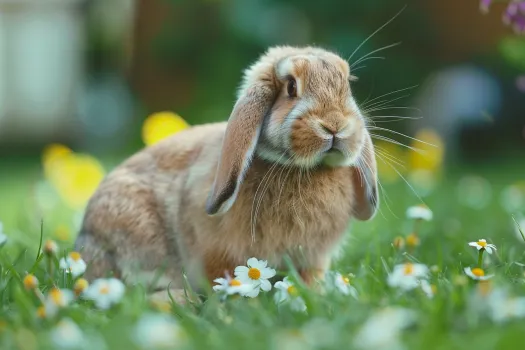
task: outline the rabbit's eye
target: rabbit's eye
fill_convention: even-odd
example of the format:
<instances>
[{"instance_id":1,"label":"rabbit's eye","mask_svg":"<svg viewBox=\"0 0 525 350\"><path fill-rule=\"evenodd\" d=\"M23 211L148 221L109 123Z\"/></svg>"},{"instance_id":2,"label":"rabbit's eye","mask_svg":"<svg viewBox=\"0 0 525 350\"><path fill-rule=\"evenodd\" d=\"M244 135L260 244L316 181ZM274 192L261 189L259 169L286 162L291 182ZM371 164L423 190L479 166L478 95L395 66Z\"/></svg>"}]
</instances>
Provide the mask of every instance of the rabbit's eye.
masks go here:
<instances>
[{"instance_id":1,"label":"rabbit's eye","mask_svg":"<svg viewBox=\"0 0 525 350\"><path fill-rule=\"evenodd\" d=\"M287 92L290 97L296 97L297 95L297 84L295 80L296 79L290 78L288 82L287 88Z\"/></svg>"}]
</instances>

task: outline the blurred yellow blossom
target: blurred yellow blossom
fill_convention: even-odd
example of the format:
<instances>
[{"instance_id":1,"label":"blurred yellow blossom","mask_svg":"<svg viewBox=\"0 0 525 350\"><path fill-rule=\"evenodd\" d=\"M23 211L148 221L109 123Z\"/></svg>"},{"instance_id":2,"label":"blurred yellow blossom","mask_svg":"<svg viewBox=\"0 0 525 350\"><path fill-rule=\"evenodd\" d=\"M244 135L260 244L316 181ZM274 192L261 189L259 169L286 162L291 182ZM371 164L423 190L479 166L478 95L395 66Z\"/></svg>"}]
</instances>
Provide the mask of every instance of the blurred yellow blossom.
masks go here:
<instances>
[{"instance_id":1,"label":"blurred yellow blossom","mask_svg":"<svg viewBox=\"0 0 525 350\"><path fill-rule=\"evenodd\" d=\"M142 130L142 134L143 142L148 146L152 145L164 139L189 127L189 124L180 116L172 112L165 111L163 112L158 112L148 116L143 125Z\"/></svg>"},{"instance_id":2,"label":"blurred yellow blossom","mask_svg":"<svg viewBox=\"0 0 525 350\"><path fill-rule=\"evenodd\" d=\"M440 136L434 131L430 129L423 129L416 133L415 138L420 140L423 142L413 141L410 146L421 151L417 151L411 150L409 153L409 164L411 170L426 170L432 172L438 172L442 166L444 155L444 144Z\"/></svg>"},{"instance_id":3,"label":"blurred yellow blossom","mask_svg":"<svg viewBox=\"0 0 525 350\"><path fill-rule=\"evenodd\" d=\"M51 145L44 151L43 158L43 164L46 178L52 184L66 204L75 209L81 209L87 202L98 186L105 174L104 169L100 162L95 158L89 155L71 152L67 147L59 145Z\"/></svg>"},{"instance_id":4,"label":"blurred yellow blossom","mask_svg":"<svg viewBox=\"0 0 525 350\"><path fill-rule=\"evenodd\" d=\"M24 277L23 282L24 286L26 290L32 290L38 288L39 282L37 278L32 274L29 274Z\"/></svg>"},{"instance_id":5,"label":"blurred yellow blossom","mask_svg":"<svg viewBox=\"0 0 525 350\"><path fill-rule=\"evenodd\" d=\"M66 146L61 144L54 143L45 147L42 154L42 162L47 176L49 176L49 172L50 172L54 164L62 159L66 156L71 154L72 150Z\"/></svg>"},{"instance_id":6,"label":"blurred yellow blossom","mask_svg":"<svg viewBox=\"0 0 525 350\"><path fill-rule=\"evenodd\" d=\"M420 244L420 240L416 233L412 233L406 237L406 242L407 246L414 248Z\"/></svg>"},{"instance_id":7,"label":"blurred yellow blossom","mask_svg":"<svg viewBox=\"0 0 525 350\"><path fill-rule=\"evenodd\" d=\"M400 178L398 172L403 175L406 171L405 167L406 165L406 151L400 146L387 141L377 140L374 143L376 151L378 173L383 183L392 183L396 181Z\"/></svg>"},{"instance_id":8,"label":"blurred yellow blossom","mask_svg":"<svg viewBox=\"0 0 525 350\"><path fill-rule=\"evenodd\" d=\"M57 226L54 231L54 237L59 240L62 241L69 241L71 238L71 231L69 227L65 225L62 224L62 225Z\"/></svg>"},{"instance_id":9,"label":"blurred yellow blossom","mask_svg":"<svg viewBox=\"0 0 525 350\"><path fill-rule=\"evenodd\" d=\"M42 318L42 319L46 318L46 311L45 306L39 306L36 311L37 317Z\"/></svg>"}]
</instances>

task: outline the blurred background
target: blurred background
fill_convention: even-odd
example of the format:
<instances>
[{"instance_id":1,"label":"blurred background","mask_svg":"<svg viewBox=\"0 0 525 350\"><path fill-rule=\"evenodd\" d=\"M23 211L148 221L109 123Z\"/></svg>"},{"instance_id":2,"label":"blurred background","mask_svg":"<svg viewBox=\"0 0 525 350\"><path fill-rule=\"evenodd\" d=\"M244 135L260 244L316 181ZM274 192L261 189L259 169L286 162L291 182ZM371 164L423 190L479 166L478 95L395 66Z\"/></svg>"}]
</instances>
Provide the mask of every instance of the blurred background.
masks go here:
<instances>
[{"instance_id":1,"label":"blurred background","mask_svg":"<svg viewBox=\"0 0 525 350\"><path fill-rule=\"evenodd\" d=\"M379 162L381 179L385 189L394 186L393 193L410 193L410 203L431 200L441 186L468 210L483 210L493 203L499 210L518 215L525 211L525 38L513 24L507 25L501 20L508 4L502 1L480 10L480 0L369 0L365 1L309 0L0 0L0 221L4 221L4 230L21 240L26 239L22 232L39 232L40 219L44 220L46 233L64 241L74 238L85 203L105 174L125 158L141 148L190 125L228 119L242 71L270 46L280 44L321 46L335 51L352 62L374 51L396 43L401 44L371 54L354 68L358 80L352 88L359 103L369 102L371 116L397 117L377 119L377 125L394 131L383 130L377 144L383 157ZM389 25L368 40L368 36L396 15L406 5L406 9ZM396 197L385 200L396 210ZM415 141L398 133L417 138L434 146ZM458 228L451 221L447 229Z\"/></svg>"}]
</instances>

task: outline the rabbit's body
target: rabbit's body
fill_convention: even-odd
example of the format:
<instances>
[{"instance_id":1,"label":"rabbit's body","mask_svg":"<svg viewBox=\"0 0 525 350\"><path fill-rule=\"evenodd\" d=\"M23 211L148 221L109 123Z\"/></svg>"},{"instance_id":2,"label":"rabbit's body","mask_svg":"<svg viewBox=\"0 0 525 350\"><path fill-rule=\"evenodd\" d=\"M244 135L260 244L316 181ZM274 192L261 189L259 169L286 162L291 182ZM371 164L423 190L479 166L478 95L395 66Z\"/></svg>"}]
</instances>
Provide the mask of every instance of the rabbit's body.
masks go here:
<instances>
[{"instance_id":1,"label":"rabbit's body","mask_svg":"<svg viewBox=\"0 0 525 350\"><path fill-rule=\"evenodd\" d=\"M201 277L211 281L244 264L250 256L266 260L274 267L285 268L283 257L288 254L306 281L322 276L329 266L332 257L341 245L342 238L352 217L365 221L373 216L377 207L376 167L373 145L364 119L351 94L349 83L350 78L348 63L332 53L316 48L301 48L280 47L271 49L256 63L246 71L237 102L228 122L197 126L173 136L136 154L108 175L88 204L81 233L76 243L91 264L87 270L90 277L100 276L112 271L128 279L141 280L153 278L156 269L165 267L159 287L181 288L183 269L196 287Z\"/></svg>"},{"instance_id":2,"label":"rabbit's body","mask_svg":"<svg viewBox=\"0 0 525 350\"><path fill-rule=\"evenodd\" d=\"M84 247L84 255L92 262L91 275L99 276L109 271L123 273L126 278L153 277L153 270L164 264L166 269L165 281L171 281L173 287L179 286L182 267L195 267L195 271L187 269L191 280L197 280L201 267L210 279L224 275L225 271L232 272L235 267L244 264L250 256L263 257L273 266L284 268L283 255L289 254L301 270L325 270L341 239L352 215L352 175L348 168L325 168L312 171L270 163L255 156L238 198L226 216L202 216L195 221L194 212L204 212L209 189L212 185L220 153L216 145L221 144L226 127L226 122L195 127L171 137L131 157L108 176L90 201L78 245ZM93 244L86 245L82 236L89 236ZM209 164L195 168L194 164Z\"/></svg>"}]
</instances>

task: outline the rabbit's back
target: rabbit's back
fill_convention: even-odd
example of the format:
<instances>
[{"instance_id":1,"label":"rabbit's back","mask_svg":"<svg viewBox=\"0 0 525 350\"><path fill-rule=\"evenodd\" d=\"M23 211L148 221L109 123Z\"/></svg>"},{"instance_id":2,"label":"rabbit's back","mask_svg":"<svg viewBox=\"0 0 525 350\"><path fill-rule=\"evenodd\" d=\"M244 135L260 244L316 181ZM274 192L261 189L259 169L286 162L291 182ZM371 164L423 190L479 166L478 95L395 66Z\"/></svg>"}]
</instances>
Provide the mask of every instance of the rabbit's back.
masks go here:
<instances>
[{"instance_id":1,"label":"rabbit's back","mask_svg":"<svg viewBox=\"0 0 525 350\"><path fill-rule=\"evenodd\" d=\"M100 277L112 272L123 277L144 281L152 278L155 269L165 266L168 280L178 285L182 259L178 245L179 213L178 206L186 195L183 189L188 181L192 181L192 177L198 176L198 181L209 182L213 181L214 158L218 160L225 122L194 127L177 134L139 152L126 160L106 177L88 203L80 233L76 243L77 249L82 249L83 254L90 265L87 272L89 277ZM200 163L204 158L210 158L209 163Z\"/></svg>"}]
</instances>

